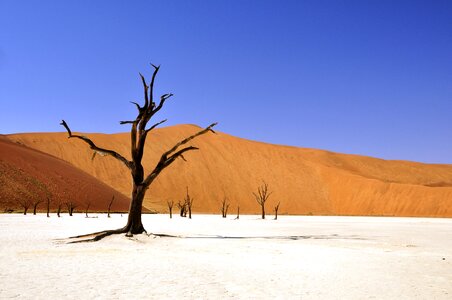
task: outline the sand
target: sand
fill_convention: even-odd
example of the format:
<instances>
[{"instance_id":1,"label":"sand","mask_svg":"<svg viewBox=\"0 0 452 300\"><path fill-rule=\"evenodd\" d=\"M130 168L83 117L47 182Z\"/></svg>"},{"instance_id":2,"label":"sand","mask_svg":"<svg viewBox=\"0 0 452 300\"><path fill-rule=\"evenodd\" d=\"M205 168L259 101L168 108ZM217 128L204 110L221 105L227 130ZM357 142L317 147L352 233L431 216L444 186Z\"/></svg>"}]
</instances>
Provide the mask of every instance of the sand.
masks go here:
<instances>
[{"instance_id":1,"label":"sand","mask_svg":"<svg viewBox=\"0 0 452 300\"><path fill-rule=\"evenodd\" d=\"M51 210L56 210L59 203L63 203L63 210L66 209L64 203L72 202L77 206L76 210L81 211L85 210L88 202L90 203L90 211L107 211L110 200L115 197L112 207L112 211L127 211L129 206L129 198L89 174L67 162L43 152L12 142L0 135L0 209L2 213L5 209L24 210L18 202L27 200L31 202L42 201L37 208L41 211L46 211L47 196L51 199L50 206Z\"/></svg>"},{"instance_id":2,"label":"sand","mask_svg":"<svg viewBox=\"0 0 452 300\"><path fill-rule=\"evenodd\" d=\"M241 216L240 220L224 219L217 215L194 215L192 220L176 217L171 220L167 215L144 215L144 225L149 231L180 236L179 238L166 238L141 235L131 238L112 236L95 243L65 244L55 239L105 229L112 229L124 225L127 216L115 215L110 219L101 214L94 218L86 218L82 215L47 218L43 215L31 216L1 214L0 219L0 298L37 299L90 299L94 298L123 299L206 299L249 298L262 299L452 299L452 219L360 217L299 217L283 216L278 220L261 220L256 216Z\"/></svg>"},{"instance_id":3,"label":"sand","mask_svg":"<svg viewBox=\"0 0 452 300\"><path fill-rule=\"evenodd\" d=\"M223 199L227 197L231 205L230 210L235 211L238 205L243 213L259 213L259 208L252 196L264 179L273 193L268 202L268 210L272 211L277 202L281 202L280 213L284 214L404 216L452 217L452 165L427 164L404 161L388 161L364 156L340 154L321 150L274 145L251 141L219 132L201 136L193 142L201 150L185 154L186 162L179 160L165 170L153 184L145 198L144 205L151 210L166 212L166 200L180 201L185 195L185 188L189 187L191 196L195 199L193 208L195 212L218 213ZM127 168L112 158L98 156L92 161L92 151L80 140L67 140L67 133L36 133L28 134L6 135L9 139L60 158L85 171L126 196L130 195L131 181ZM175 142L196 132L200 128L192 125L178 125L154 130L149 136L143 161L147 171L154 167L161 153L172 146ZM129 133L109 134L85 134L101 146L114 149L129 158Z\"/></svg>"}]
</instances>

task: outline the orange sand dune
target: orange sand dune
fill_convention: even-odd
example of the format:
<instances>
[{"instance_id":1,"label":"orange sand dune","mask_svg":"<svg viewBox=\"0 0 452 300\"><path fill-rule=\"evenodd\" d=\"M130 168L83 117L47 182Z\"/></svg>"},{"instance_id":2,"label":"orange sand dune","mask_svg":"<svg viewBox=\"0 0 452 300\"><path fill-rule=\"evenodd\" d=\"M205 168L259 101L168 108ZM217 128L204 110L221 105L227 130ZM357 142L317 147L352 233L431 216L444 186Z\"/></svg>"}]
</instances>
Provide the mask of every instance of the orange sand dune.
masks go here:
<instances>
[{"instance_id":1,"label":"orange sand dune","mask_svg":"<svg viewBox=\"0 0 452 300\"><path fill-rule=\"evenodd\" d=\"M194 200L194 210L198 212L218 213L222 198L226 196L231 204L229 212L233 214L239 204L241 213L258 213L259 209L252 194L264 179L273 193L268 201L267 210L270 214L277 203L281 202L280 213L299 214L419 216L452 217L452 165L434 165L403 161L389 161L362 156L341 154L318 150L268 144L241 139L220 132L202 136L191 143L202 150L186 153L187 163L180 159L162 173L156 182L151 186L144 203L148 209L166 212L166 200L172 200L176 202L184 197L187 185ZM68 140L66 133L9 134L9 139L58 157L85 171L126 195L130 194L130 177L125 167L111 157L102 157L98 155L92 160L93 152L81 140ZM155 165L161 153L173 145L176 141L197 131L199 127L191 125L181 125L154 130L150 136L145 150L144 165L149 169ZM129 158L129 133L114 134L86 134L102 147L112 148Z\"/></svg>"},{"instance_id":2,"label":"orange sand dune","mask_svg":"<svg viewBox=\"0 0 452 300\"><path fill-rule=\"evenodd\" d=\"M55 210L59 203L74 202L77 206L76 211L81 211L85 209L87 203L90 202L90 211L106 211L110 200L114 194L115 199L112 205L112 211L127 211L129 200L122 194L88 174L66 162L48 154L13 143L4 137L0 135L0 206L1 212L8 209L17 210L23 210L18 202L27 199L32 202L42 201L38 206L38 211L46 211L46 198L50 195L51 205L51 211ZM66 211L66 207L63 203L62 211Z\"/></svg>"}]
</instances>

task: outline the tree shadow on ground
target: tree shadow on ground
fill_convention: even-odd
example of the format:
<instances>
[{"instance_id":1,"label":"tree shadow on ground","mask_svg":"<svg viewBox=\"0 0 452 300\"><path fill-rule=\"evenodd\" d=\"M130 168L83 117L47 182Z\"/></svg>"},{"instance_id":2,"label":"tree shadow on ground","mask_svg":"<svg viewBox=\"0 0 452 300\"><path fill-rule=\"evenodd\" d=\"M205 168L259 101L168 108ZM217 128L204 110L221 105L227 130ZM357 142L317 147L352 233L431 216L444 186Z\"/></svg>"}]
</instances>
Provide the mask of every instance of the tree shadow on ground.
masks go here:
<instances>
[{"instance_id":1,"label":"tree shadow on ground","mask_svg":"<svg viewBox=\"0 0 452 300\"><path fill-rule=\"evenodd\" d=\"M233 236L211 235L195 235L189 236L177 235L163 234L153 233L152 236L160 237L165 238L193 239L235 239L240 240L245 239L259 239L282 240L305 240L309 239L318 240L367 240L367 239L356 235L352 235L348 236L335 234L327 235L293 235L267 236Z\"/></svg>"}]
</instances>

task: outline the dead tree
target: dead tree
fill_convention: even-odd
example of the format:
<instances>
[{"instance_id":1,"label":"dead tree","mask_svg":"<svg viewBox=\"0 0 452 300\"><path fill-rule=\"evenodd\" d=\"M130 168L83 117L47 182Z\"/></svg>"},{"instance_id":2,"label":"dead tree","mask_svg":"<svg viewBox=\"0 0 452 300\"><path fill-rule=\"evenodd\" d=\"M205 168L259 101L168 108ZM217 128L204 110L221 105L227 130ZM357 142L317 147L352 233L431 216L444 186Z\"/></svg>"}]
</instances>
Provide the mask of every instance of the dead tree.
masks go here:
<instances>
[{"instance_id":1,"label":"dead tree","mask_svg":"<svg viewBox=\"0 0 452 300\"><path fill-rule=\"evenodd\" d=\"M278 212L280 204L280 202L278 202L278 203L274 208L275 215L274 220L277 220L278 216Z\"/></svg>"},{"instance_id":2,"label":"dead tree","mask_svg":"<svg viewBox=\"0 0 452 300\"><path fill-rule=\"evenodd\" d=\"M18 201L21 206L22 207L24 211L23 212L24 215L26 215L28 210L30 207L32 203L31 200L27 199L23 200L20 200Z\"/></svg>"},{"instance_id":3,"label":"dead tree","mask_svg":"<svg viewBox=\"0 0 452 300\"><path fill-rule=\"evenodd\" d=\"M85 214L86 218L90 217L88 215L89 209L91 204L89 200L86 204Z\"/></svg>"},{"instance_id":4,"label":"dead tree","mask_svg":"<svg viewBox=\"0 0 452 300\"><path fill-rule=\"evenodd\" d=\"M74 202L70 201L66 203L66 205L68 212L69 216L73 216L73 211L74 213L75 209L77 206Z\"/></svg>"},{"instance_id":5,"label":"dead tree","mask_svg":"<svg viewBox=\"0 0 452 300\"><path fill-rule=\"evenodd\" d=\"M188 191L188 187L186 188L187 192L185 199L185 205L188 212L189 218L190 219L191 219L192 213L192 207L194 199L195 198L191 198Z\"/></svg>"},{"instance_id":6,"label":"dead tree","mask_svg":"<svg viewBox=\"0 0 452 300\"><path fill-rule=\"evenodd\" d=\"M51 197L47 196L47 217L50 217L50 198Z\"/></svg>"},{"instance_id":7,"label":"dead tree","mask_svg":"<svg viewBox=\"0 0 452 300\"><path fill-rule=\"evenodd\" d=\"M57 216L60 217L61 210L62 206L62 202L58 202L57 209Z\"/></svg>"},{"instance_id":8,"label":"dead tree","mask_svg":"<svg viewBox=\"0 0 452 300\"><path fill-rule=\"evenodd\" d=\"M148 127L148 123L161 109L165 103L173 94L169 93L161 96L158 102L154 98L154 81L160 67L152 65L154 69L150 84L146 83L144 76L140 74L144 93L144 103L142 107L137 102L132 102L138 110L137 115L134 119L120 122L120 124L130 124L131 128L130 132L131 146L130 152L131 160L126 159L124 156L113 150L97 146L91 139L85 136L72 133L67 123L63 119L61 124L66 130L68 134L68 138L75 138L79 139L85 143L96 153L111 156L121 162L130 172L132 180L132 193L127 222L125 226L119 229L113 230L107 230L83 236L78 236L75 238L85 238L90 241L97 241L109 235L124 233L128 236L145 232L141 218L143 201L146 193L153 182L163 170L169 166L178 158L185 159L183 155L189 151L196 150L199 148L192 146L184 146L193 139L208 132L213 132L214 123L177 143L171 148L163 153L156 165L149 174L145 175L142 161L146 139L150 131L167 120L160 121Z\"/></svg>"},{"instance_id":9,"label":"dead tree","mask_svg":"<svg viewBox=\"0 0 452 300\"><path fill-rule=\"evenodd\" d=\"M227 203L227 199L228 198L224 197L222 202L221 209L222 217L225 218L227 217L227 213L230 205Z\"/></svg>"},{"instance_id":10,"label":"dead tree","mask_svg":"<svg viewBox=\"0 0 452 300\"><path fill-rule=\"evenodd\" d=\"M262 219L265 219L265 202L268 200L269 196L273 193L268 191L268 185L264 180L262 185L258 187L258 189L257 193L253 193L257 202L261 207L262 214Z\"/></svg>"},{"instance_id":11,"label":"dead tree","mask_svg":"<svg viewBox=\"0 0 452 300\"><path fill-rule=\"evenodd\" d=\"M108 210L107 215L109 219L110 217L110 215L111 207L113 203L115 197L114 194L108 205Z\"/></svg>"},{"instance_id":12,"label":"dead tree","mask_svg":"<svg viewBox=\"0 0 452 300\"><path fill-rule=\"evenodd\" d=\"M171 201L169 200L168 199L167 204L169 212L170 219L171 217L172 219L172 211L174 203L174 202L172 199Z\"/></svg>"},{"instance_id":13,"label":"dead tree","mask_svg":"<svg viewBox=\"0 0 452 300\"><path fill-rule=\"evenodd\" d=\"M240 206L237 206L237 215L235 219L238 220L240 215Z\"/></svg>"},{"instance_id":14,"label":"dead tree","mask_svg":"<svg viewBox=\"0 0 452 300\"><path fill-rule=\"evenodd\" d=\"M185 200L181 201L180 200L177 204L177 207L179 207L179 215L183 218L185 218L187 215L187 206Z\"/></svg>"},{"instance_id":15,"label":"dead tree","mask_svg":"<svg viewBox=\"0 0 452 300\"><path fill-rule=\"evenodd\" d=\"M41 200L36 200L33 204L33 215L36 215L37 210L37 206L43 201Z\"/></svg>"}]
</instances>

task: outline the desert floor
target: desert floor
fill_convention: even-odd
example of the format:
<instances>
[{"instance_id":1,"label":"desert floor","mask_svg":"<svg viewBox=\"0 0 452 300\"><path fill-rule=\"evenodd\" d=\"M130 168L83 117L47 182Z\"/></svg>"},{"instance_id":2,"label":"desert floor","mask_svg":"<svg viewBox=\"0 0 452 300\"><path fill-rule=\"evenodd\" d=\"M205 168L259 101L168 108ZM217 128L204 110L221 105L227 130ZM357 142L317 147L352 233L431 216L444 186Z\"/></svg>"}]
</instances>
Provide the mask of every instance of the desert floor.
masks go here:
<instances>
[{"instance_id":1,"label":"desert floor","mask_svg":"<svg viewBox=\"0 0 452 300\"><path fill-rule=\"evenodd\" d=\"M236 221L233 216L224 219L217 215L194 215L192 220L175 216L170 220L168 215L145 215L143 223L151 233L170 234L179 237L159 237L143 235L127 238L123 235L109 237L95 243L67 244L58 239L99 230L119 228L126 223L126 216L113 215L111 219L102 214L92 214L87 218L81 214L70 217L66 214L61 217L40 215L0 214L0 298L73 299L106 298L110 299L177 298L206 298L213 299L236 298L333 299L452 299L452 219L360 217L316 217L282 216L277 220L262 220L255 216L242 216Z\"/></svg>"}]
</instances>

